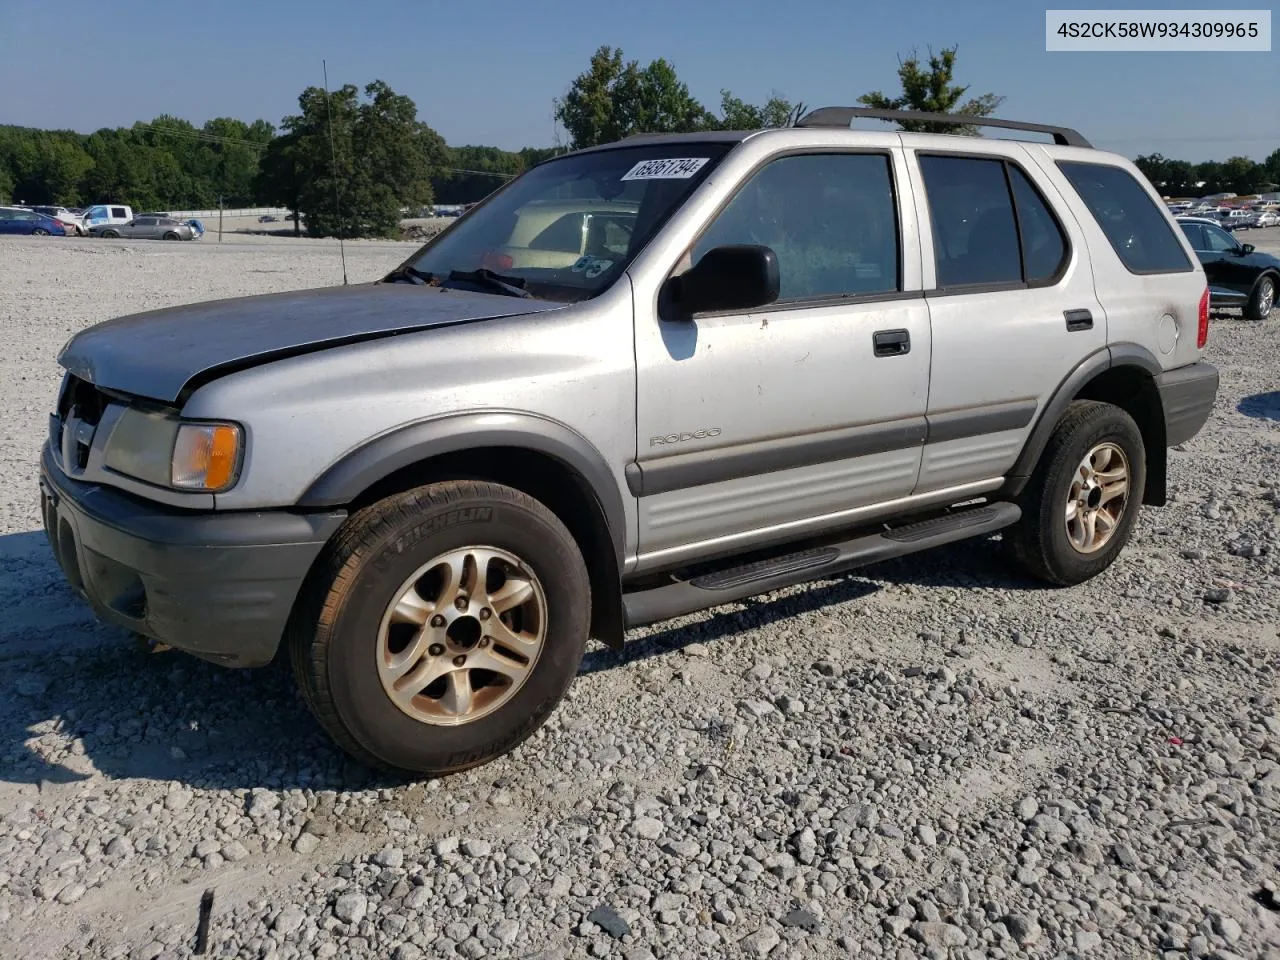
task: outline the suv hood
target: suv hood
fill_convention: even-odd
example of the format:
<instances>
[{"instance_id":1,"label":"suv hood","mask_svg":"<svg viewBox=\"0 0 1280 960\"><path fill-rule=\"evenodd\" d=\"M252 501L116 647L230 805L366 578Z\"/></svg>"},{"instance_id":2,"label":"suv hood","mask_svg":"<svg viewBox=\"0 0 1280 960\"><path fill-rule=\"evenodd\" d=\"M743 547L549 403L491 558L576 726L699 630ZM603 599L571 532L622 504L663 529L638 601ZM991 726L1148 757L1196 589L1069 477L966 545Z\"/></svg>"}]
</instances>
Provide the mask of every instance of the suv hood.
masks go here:
<instances>
[{"instance_id":1,"label":"suv hood","mask_svg":"<svg viewBox=\"0 0 1280 960\"><path fill-rule=\"evenodd\" d=\"M174 307L121 317L91 326L66 342L57 361L71 373L100 387L170 403L178 401L186 388L211 379L211 375L342 344L436 327L557 309L566 304L399 283L371 283L235 298Z\"/></svg>"}]
</instances>

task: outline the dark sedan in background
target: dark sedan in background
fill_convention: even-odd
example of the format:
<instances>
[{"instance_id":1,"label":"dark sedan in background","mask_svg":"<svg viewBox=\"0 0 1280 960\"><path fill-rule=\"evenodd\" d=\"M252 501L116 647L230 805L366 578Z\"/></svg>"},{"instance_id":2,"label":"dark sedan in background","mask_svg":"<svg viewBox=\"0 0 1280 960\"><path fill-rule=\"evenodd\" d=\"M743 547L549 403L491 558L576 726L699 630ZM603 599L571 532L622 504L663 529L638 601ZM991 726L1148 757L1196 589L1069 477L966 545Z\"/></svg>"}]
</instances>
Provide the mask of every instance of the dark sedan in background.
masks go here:
<instances>
[{"instance_id":1,"label":"dark sedan in background","mask_svg":"<svg viewBox=\"0 0 1280 960\"><path fill-rule=\"evenodd\" d=\"M1242 306L1246 319L1265 320L1275 305L1277 290L1280 286L1280 258L1257 250L1252 244L1244 243L1206 218L1180 217L1176 219L1203 266L1209 286L1211 302L1214 307Z\"/></svg>"},{"instance_id":2,"label":"dark sedan in background","mask_svg":"<svg viewBox=\"0 0 1280 960\"><path fill-rule=\"evenodd\" d=\"M66 236L66 227L58 219L27 209L0 207L0 234L12 234L46 236Z\"/></svg>"}]
</instances>

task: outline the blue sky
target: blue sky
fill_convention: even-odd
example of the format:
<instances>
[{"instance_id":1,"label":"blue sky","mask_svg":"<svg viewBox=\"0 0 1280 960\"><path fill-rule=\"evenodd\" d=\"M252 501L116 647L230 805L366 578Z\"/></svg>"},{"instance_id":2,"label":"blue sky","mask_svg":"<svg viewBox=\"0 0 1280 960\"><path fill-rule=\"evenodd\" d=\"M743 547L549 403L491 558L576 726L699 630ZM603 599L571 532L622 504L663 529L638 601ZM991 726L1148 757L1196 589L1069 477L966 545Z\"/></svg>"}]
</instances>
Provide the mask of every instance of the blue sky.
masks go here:
<instances>
[{"instance_id":1,"label":"blue sky","mask_svg":"<svg viewBox=\"0 0 1280 960\"><path fill-rule=\"evenodd\" d=\"M1154 152L1195 162L1240 154L1260 159L1280 146L1280 53L1265 53L1047 53L1044 48L1045 5L1021 1L872 3L865 0L648 0L636 7L597 2L482 0L445 3L380 0L220 0L204 3L127 0L0 0L0 122L91 131L170 113L198 123L218 115L277 122L294 108L303 87L321 82L321 58L327 58L331 86L380 78L415 100L421 117L453 144L481 143L510 148L554 143L553 104L602 43L621 47L629 60L670 59L695 96L714 108L723 86L749 101L764 101L773 91L810 105L849 104L871 88L897 93L897 54L958 43L958 81L1007 96L999 116L1074 126L1097 145L1132 156ZM1076 7L1124 9L1139 5L1094 1ZM1197 8L1237 9L1250 3L1200 3ZM1187 6L1164 0L1161 9Z\"/></svg>"}]
</instances>

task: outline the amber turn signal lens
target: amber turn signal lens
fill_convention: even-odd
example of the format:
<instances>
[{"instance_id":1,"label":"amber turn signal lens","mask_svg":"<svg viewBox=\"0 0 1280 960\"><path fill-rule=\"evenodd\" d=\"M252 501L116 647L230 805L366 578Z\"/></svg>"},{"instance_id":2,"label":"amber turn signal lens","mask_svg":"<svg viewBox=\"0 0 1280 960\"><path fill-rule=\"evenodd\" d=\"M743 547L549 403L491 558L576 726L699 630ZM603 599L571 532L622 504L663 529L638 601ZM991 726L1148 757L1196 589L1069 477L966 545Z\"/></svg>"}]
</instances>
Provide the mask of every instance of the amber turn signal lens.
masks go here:
<instances>
[{"instance_id":1,"label":"amber turn signal lens","mask_svg":"<svg viewBox=\"0 0 1280 960\"><path fill-rule=\"evenodd\" d=\"M225 489L235 481L241 450L241 430L234 424L200 423L180 425L175 443L172 468L172 480L174 487L215 492Z\"/></svg>"}]
</instances>

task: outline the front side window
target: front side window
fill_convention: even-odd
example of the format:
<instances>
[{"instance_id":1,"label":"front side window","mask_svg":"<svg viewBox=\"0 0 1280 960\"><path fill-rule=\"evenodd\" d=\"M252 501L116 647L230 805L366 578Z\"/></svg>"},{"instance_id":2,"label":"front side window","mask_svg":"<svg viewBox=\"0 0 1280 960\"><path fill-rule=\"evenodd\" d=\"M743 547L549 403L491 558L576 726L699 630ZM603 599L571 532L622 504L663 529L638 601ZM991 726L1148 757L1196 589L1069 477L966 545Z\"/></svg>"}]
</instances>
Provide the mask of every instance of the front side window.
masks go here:
<instances>
[{"instance_id":1,"label":"front side window","mask_svg":"<svg viewBox=\"0 0 1280 960\"><path fill-rule=\"evenodd\" d=\"M1116 254L1129 271L1136 274L1183 272L1193 269L1184 249L1175 236L1165 213L1131 174L1121 167L1082 161L1057 161L1059 166L1103 231Z\"/></svg>"},{"instance_id":2,"label":"front side window","mask_svg":"<svg viewBox=\"0 0 1280 960\"><path fill-rule=\"evenodd\" d=\"M798 154L774 160L753 175L735 195L690 250L693 265L711 249L727 244L759 244L772 248L779 262L780 300L823 299L897 292L900 288L898 221L889 156L881 154Z\"/></svg>"},{"instance_id":3,"label":"front side window","mask_svg":"<svg viewBox=\"0 0 1280 960\"><path fill-rule=\"evenodd\" d=\"M1232 252L1238 249L1239 245L1233 237L1226 231L1216 226L1204 225L1204 232L1206 245L1205 249L1215 252Z\"/></svg>"},{"instance_id":4,"label":"front side window","mask_svg":"<svg viewBox=\"0 0 1280 960\"><path fill-rule=\"evenodd\" d=\"M593 298L614 282L653 236L730 151L734 143L692 141L613 148L556 158L529 170L416 252L392 278L407 273L433 284L463 285L498 292L494 278L539 298L569 302ZM477 278L475 271L484 272L488 278Z\"/></svg>"}]
</instances>

